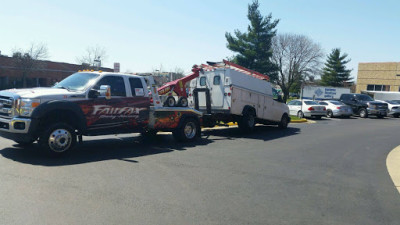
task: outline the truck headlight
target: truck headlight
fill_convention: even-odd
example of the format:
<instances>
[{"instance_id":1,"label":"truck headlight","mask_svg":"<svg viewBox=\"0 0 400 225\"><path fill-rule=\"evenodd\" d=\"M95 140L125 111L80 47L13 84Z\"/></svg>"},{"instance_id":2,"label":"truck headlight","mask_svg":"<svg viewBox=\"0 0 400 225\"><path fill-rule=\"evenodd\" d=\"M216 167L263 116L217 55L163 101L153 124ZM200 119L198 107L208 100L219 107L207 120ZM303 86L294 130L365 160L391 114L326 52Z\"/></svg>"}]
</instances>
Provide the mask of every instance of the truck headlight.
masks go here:
<instances>
[{"instance_id":1,"label":"truck headlight","mask_svg":"<svg viewBox=\"0 0 400 225\"><path fill-rule=\"evenodd\" d=\"M18 111L20 116L30 116L33 110L40 105L41 102L40 99L35 99L21 98L23 99L19 99L17 105L17 111Z\"/></svg>"}]
</instances>

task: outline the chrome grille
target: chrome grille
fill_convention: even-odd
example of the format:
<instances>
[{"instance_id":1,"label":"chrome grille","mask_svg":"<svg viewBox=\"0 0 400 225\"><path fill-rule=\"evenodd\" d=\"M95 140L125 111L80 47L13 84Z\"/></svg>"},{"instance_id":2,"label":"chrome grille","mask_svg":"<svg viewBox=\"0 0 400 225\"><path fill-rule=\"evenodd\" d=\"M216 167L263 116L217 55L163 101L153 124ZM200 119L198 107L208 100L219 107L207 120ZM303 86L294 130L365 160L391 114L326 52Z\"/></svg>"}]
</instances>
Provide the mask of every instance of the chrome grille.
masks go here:
<instances>
[{"instance_id":1,"label":"chrome grille","mask_svg":"<svg viewBox=\"0 0 400 225\"><path fill-rule=\"evenodd\" d=\"M0 96L0 117L12 117L13 107L14 99L11 97L4 96Z\"/></svg>"}]
</instances>

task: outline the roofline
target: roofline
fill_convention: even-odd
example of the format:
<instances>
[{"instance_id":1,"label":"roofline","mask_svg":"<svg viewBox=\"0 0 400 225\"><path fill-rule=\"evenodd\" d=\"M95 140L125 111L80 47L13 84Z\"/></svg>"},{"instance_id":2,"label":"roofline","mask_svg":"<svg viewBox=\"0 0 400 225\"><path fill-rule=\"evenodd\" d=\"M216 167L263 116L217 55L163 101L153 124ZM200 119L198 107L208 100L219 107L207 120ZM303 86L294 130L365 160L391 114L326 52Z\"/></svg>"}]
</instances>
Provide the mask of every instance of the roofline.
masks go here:
<instances>
[{"instance_id":1,"label":"roofline","mask_svg":"<svg viewBox=\"0 0 400 225\"><path fill-rule=\"evenodd\" d=\"M400 62L359 62L359 64L371 64L384 63L400 63Z\"/></svg>"}]
</instances>

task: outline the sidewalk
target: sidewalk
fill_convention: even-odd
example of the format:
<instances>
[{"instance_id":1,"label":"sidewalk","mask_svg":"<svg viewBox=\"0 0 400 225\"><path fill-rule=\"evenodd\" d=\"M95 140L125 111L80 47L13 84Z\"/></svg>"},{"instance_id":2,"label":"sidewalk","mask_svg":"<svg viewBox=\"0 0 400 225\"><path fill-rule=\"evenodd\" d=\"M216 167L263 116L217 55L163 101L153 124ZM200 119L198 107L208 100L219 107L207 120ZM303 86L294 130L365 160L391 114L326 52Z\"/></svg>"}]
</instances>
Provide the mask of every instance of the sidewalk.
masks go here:
<instances>
[{"instance_id":1,"label":"sidewalk","mask_svg":"<svg viewBox=\"0 0 400 225\"><path fill-rule=\"evenodd\" d=\"M387 166L388 170L389 173L395 186L399 192L400 194L400 146L399 146L395 148L388 154L386 161Z\"/></svg>"}]
</instances>

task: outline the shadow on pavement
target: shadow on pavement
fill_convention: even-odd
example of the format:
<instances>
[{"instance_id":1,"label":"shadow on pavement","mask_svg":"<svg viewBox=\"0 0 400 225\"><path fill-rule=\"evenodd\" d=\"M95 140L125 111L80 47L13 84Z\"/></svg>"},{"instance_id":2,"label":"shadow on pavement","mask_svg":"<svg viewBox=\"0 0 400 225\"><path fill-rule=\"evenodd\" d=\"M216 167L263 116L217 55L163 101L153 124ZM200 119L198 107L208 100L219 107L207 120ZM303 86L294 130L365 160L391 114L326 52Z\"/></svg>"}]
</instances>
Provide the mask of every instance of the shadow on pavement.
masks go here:
<instances>
[{"instance_id":1,"label":"shadow on pavement","mask_svg":"<svg viewBox=\"0 0 400 225\"><path fill-rule=\"evenodd\" d=\"M254 132L248 133L244 133L238 128L225 128L219 129L203 130L203 138L207 138L211 136L222 137L218 139L218 140L225 139L245 138L252 139L262 140L267 141L279 138L295 135L300 133L300 128L290 127L286 129L280 129L275 126L266 126L260 125L262 126L256 126ZM217 140L217 138L212 138L212 140Z\"/></svg>"},{"instance_id":2,"label":"shadow on pavement","mask_svg":"<svg viewBox=\"0 0 400 225\"><path fill-rule=\"evenodd\" d=\"M40 150L38 145L36 144L30 147L21 148L16 145L0 150L0 154L4 157L15 161L34 165L51 166L62 166L109 160L122 160L128 162L136 163L139 162L132 158L176 151L184 151L199 146L208 144L213 141L211 140L201 138L193 142L183 143L175 142L171 135L161 134L154 138L150 139L139 137L112 138L92 140L84 140L82 144L78 145L77 148L59 157L51 157Z\"/></svg>"},{"instance_id":3,"label":"shadow on pavement","mask_svg":"<svg viewBox=\"0 0 400 225\"><path fill-rule=\"evenodd\" d=\"M107 139L86 140L74 150L66 154L59 157L51 157L40 150L37 144L30 147L21 148L17 145L0 150L0 154L4 157L18 162L35 165L50 166L63 166L102 161L107 160L120 160L133 163L138 163L137 158L143 156L180 151L189 150L198 146L203 146L219 140L226 140L240 138L245 138L262 140L266 141L293 135L298 134L301 129L290 127L284 130L279 129L271 126L257 126L254 132L245 135L239 128L226 128L210 130L203 130L202 137L193 142L181 143L176 142L170 134L160 134L151 139L142 137L133 137L113 138L107 137Z\"/></svg>"}]
</instances>

